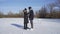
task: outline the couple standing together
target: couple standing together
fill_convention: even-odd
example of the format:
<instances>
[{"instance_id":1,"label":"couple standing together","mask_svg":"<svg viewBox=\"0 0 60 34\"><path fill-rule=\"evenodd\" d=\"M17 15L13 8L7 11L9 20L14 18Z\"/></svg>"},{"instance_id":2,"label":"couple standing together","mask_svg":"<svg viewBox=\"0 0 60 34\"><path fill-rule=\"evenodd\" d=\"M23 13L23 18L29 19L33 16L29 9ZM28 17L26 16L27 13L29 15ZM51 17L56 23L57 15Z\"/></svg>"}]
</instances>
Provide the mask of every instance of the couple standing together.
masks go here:
<instances>
[{"instance_id":1,"label":"couple standing together","mask_svg":"<svg viewBox=\"0 0 60 34\"><path fill-rule=\"evenodd\" d=\"M23 10L24 14L24 29L28 29L27 25L29 22L30 20L31 28L32 29L33 29L33 25L34 13L32 9L32 7L28 7L29 11L28 13L26 8ZM28 20L28 18L29 18L29 19Z\"/></svg>"}]
</instances>

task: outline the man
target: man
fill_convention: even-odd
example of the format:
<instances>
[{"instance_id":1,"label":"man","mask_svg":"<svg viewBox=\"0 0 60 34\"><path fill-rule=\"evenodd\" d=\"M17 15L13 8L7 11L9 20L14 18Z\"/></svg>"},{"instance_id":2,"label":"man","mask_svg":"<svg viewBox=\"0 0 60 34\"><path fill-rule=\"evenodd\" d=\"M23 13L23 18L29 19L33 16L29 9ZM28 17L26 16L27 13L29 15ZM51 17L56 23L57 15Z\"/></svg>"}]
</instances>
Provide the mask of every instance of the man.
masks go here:
<instances>
[{"instance_id":1,"label":"man","mask_svg":"<svg viewBox=\"0 0 60 34\"><path fill-rule=\"evenodd\" d=\"M27 29L28 17L27 9L26 8L23 10L24 14L24 29L26 29L27 31Z\"/></svg>"},{"instance_id":2,"label":"man","mask_svg":"<svg viewBox=\"0 0 60 34\"><path fill-rule=\"evenodd\" d=\"M32 7L28 7L29 11L29 18L31 25L31 30L33 30L33 25L34 13L32 9Z\"/></svg>"}]
</instances>

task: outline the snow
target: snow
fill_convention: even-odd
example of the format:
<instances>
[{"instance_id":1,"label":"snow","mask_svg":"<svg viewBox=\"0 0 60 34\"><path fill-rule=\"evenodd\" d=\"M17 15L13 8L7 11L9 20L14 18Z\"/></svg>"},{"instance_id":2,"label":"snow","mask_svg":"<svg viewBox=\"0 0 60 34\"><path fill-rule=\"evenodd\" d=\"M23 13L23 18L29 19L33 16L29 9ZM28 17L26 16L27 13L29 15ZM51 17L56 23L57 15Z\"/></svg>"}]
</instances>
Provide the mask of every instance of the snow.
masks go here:
<instances>
[{"instance_id":1,"label":"snow","mask_svg":"<svg viewBox=\"0 0 60 34\"><path fill-rule=\"evenodd\" d=\"M25 30L23 29L24 25L23 27L24 23L24 22L23 18L0 18L0 34L60 34L60 19L43 19L39 18L41 19L37 18L34 18L33 22L34 26L33 31L29 30ZM30 23L28 23L28 27L30 27Z\"/></svg>"}]
</instances>

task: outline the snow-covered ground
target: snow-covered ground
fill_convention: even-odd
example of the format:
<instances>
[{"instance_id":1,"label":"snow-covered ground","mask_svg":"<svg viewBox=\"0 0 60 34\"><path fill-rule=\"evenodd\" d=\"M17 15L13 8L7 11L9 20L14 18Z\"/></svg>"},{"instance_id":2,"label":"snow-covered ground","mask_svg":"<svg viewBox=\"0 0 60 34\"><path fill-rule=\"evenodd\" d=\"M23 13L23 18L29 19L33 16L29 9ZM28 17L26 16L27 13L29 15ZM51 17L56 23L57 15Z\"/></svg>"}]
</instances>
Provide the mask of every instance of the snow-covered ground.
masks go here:
<instances>
[{"instance_id":1,"label":"snow-covered ground","mask_svg":"<svg viewBox=\"0 0 60 34\"><path fill-rule=\"evenodd\" d=\"M60 19L41 19L35 18L33 22L35 23L33 23L34 25L34 30L33 31L31 30L25 30L23 29L24 25L23 27L24 22L23 18L0 18L0 34L60 34ZM30 23L29 22L28 27L30 27Z\"/></svg>"}]
</instances>

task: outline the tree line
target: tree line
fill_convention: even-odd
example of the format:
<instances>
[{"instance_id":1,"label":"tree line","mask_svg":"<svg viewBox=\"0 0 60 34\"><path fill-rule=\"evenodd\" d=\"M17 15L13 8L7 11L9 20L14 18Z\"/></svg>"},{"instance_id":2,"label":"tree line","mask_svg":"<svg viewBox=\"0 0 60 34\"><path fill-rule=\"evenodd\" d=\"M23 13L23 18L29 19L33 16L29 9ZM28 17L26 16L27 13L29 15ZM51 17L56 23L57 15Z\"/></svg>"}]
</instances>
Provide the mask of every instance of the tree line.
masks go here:
<instances>
[{"instance_id":1,"label":"tree line","mask_svg":"<svg viewBox=\"0 0 60 34\"><path fill-rule=\"evenodd\" d=\"M56 2L48 4L47 6L43 6L37 13L36 11L36 16L39 18L60 18L60 0L57 0Z\"/></svg>"},{"instance_id":2,"label":"tree line","mask_svg":"<svg viewBox=\"0 0 60 34\"><path fill-rule=\"evenodd\" d=\"M0 11L0 18L16 18L23 17L24 16L22 11L19 11L19 13L14 13L10 11L6 14L4 14L4 13Z\"/></svg>"}]
</instances>

